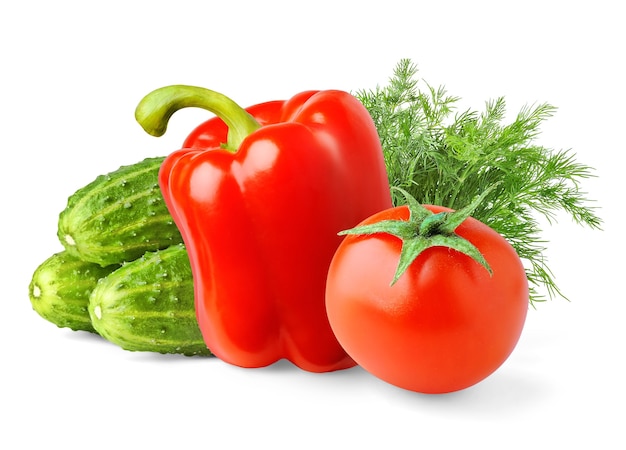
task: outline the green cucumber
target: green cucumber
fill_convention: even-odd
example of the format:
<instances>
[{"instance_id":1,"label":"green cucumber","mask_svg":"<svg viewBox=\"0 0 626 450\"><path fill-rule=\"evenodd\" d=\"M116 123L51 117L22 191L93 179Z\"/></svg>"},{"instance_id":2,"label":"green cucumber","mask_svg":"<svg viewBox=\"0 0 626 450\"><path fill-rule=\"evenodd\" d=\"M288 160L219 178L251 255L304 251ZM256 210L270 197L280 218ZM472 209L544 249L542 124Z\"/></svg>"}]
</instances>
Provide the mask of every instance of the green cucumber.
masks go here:
<instances>
[{"instance_id":1,"label":"green cucumber","mask_svg":"<svg viewBox=\"0 0 626 450\"><path fill-rule=\"evenodd\" d=\"M89 300L91 293L100 279L108 275L119 266L102 267L98 264L82 261L64 250L51 256L36 268L29 286L29 296L33 308L40 316L61 328L69 328L76 331L81 330L95 333L88 311Z\"/></svg>"},{"instance_id":2,"label":"green cucumber","mask_svg":"<svg viewBox=\"0 0 626 450\"><path fill-rule=\"evenodd\" d=\"M196 319L195 310L193 279L186 249L182 243L160 250L145 253L141 258L127 263L100 281L91 294L88 310L94 327L101 336L126 350L133 351L147 351L163 353L175 353L187 355L211 355L204 342Z\"/></svg>"},{"instance_id":3,"label":"green cucumber","mask_svg":"<svg viewBox=\"0 0 626 450\"><path fill-rule=\"evenodd\" d=\"M165 248L182 242L182 238L165 204L158 182L158 172L165 157L145 158L136 164L124 166L105 175L101 175L69 197L66 208L59 215L57 235L67 252L87 261L105 266L131 261L138 258L146 252Z\"/></svg>"}]
</instances>

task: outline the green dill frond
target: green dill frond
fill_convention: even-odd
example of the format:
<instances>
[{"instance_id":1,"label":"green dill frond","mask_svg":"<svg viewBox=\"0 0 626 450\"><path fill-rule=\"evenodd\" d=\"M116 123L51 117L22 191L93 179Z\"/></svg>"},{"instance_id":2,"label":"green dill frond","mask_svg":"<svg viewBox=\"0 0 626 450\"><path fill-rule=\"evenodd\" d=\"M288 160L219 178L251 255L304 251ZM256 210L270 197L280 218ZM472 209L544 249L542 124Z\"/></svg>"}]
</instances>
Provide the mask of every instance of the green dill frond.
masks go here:
<instances>
[{"instance_id":1,"label":"green dill frond","mask_svg":"<svg viewBox=\"0 0 626 450\"><path fill-rule=\"evenodd\" d=\"M525 265L530 288L530 303L545 301L545 291L550 299L556 296L566 298L557 286L544 256L547 243L541 238L542 230L538 218L543 216L549 224L555 223L558 212L565 212L578 224L597 229L603 224L581 189L582 181L593 176L593 169L576 161L571 150L556 151L536 144L541 125L556 113L556 108L548 104L524 106L512 122L505 124L506 104L504 97L486 101L483 111L467 110L458 113L456 106L461 97L450 96L444 87L434 87L417 79L417 66L408 59L401 59L387 85L370 90L357 91L355 95L369 111L377 128L384 154L390 184L405 190L422 203L440 205L456 209L466 206L489 186L498 185L475 211L473 216L496 230L512 244ZM404 204L404 196L394 193L394 205Z\"/></svg>"}]
</instances>

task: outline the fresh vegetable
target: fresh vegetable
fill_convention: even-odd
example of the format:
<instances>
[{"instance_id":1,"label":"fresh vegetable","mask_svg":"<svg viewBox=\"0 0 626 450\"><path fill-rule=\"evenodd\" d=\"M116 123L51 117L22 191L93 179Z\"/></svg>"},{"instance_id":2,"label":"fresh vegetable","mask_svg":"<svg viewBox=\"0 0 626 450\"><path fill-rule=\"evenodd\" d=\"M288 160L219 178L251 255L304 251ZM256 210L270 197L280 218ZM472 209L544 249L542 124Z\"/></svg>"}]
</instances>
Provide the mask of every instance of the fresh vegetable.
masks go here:
<instances>
[{"instance_id":1,"label":"fresh vegetable","mask_svg":"<svg viewBox=\"0 0 626 450\"><path fill-rule=\"evenodd\" d=\"M108 174L99 176L92 182L77 191L69 197L66 208L60 213L58 225L58 237L68 253L87 261L106 266L136 259L148 251L160 249L182 242L182 238L164 202L158 183L158 171L165 157L146 158L135 164L124 166Z\"/></svg>"},{"instance_id":2,"label":"fresh vegetable","mask_svg":"<svg viewBox=\"0 0 626 450\"><path fill-rule=\"evenodd\" d=\"M89 298L99 279L106 276L119 266L114 265L105 267L93 263L82 261L64 250L51 256L38 266L34 272L29 287L29 296L33 309L43 318L61 328L69 328L76 331L81 330L95 332L90 319L88 311Z\"/></svg>"},{"instance_id":3,"label":"fresh vegetable","mask_svg":"<svg viewBox=\"0 0 626 450\"><path fill-rule=\"evenodd\" d=\"M91 294L88 309L95 330L106 339L129 351L149 351L163 353L175 353L187 355L210 355L210 350L206 347L196 320L194 303L193 282L187 253L183 245L179 244L165 249L147 253L138 259L127 263L100 281Z\"/></svg>"},{"instance_id":4,"label":"fresh vegetable","mask_svg":"<svg viewBox=\"0 0 626 450\"><path fill-rule=\"evenodd\" d=\"M209 348L222 360L243 367L262 367L284 358L306 371L323 372L352 367L354 363L337 341L330 327L325 309L324 290L329 263L341 240L338 232L391 205L391 197L378 135L368 112L354 96L342 91L310 91L301 93L286 101L272 101L244 110L227 97L206 89L187 86L168 86L148 94L137 107L136 118L147 132L157 136L163 134L168 120L176 110L189 106L205 108L217 115L192 132L181 149L167 157L160 171L160 183L165 200L187 246L196 287L196 307L200 329Z\"/></svg>"},{"instance_id":5,"label":"fresh vegetable","mask_svg":"<svg viewBox=\"0 0 626 450\"><path fill-rule=\"evenodd\" d=\"M524 262L529 283L531 304L557 296L566 297L557 286L546 257L540 218L545 218L552 224L560 212L570 215L575 222L593 228L600 228L602 222L588 202L581 188L581 181L594 175L591 168L578 162L570 151L554 151L536 143L541 124L555 113L555 108L547 103L523 108L511 123L503 124L506 111L504 97L487 102L484 112L468 110L457 114L454 109L459 98L450 96L443 87L437 88L427 85L425 90L420 89L415 78L418 69L409 59L400 60L387 86L355 92L356 96L370 112L379 133L391 186L406 190L421 203L440 205L455 209L461 209L489 186L498 185L474 211L473 217L485 223L506 238ZM394 195L394 205L404 205L404 196Z\"/></svg>"},{"instance_id":6,"label":"fresh vegetable","mask_svg":"<svg viewBox=\"0 0 626 450\"><path fill-rule=\"evenodd\" d=\"M326 293L326 305L331 326L339 341L353 359L366 370L381 379L402 388L423 393L446 393L470 387L493 373L511 354L521 335L528 308L528 284L522 262L511 245L496 231L469 216L486 194L465 208L454 212L448 208L436 206L423 206L405 192L408 206L398 206L373 215L354 228L345 232L346 238L340 245L330 265Z\"/></svg>"}]
</instances>

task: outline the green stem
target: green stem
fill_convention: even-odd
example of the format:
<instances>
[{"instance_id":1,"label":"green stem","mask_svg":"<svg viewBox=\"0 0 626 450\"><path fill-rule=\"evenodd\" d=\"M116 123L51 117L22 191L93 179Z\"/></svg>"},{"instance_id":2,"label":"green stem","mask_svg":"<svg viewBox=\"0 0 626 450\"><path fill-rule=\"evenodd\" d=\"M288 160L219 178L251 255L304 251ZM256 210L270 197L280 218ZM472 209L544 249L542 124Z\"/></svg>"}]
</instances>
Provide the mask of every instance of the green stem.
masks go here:
<instances>
[{"instance_id":1,"label":"green stem","mask_svg":"<svg viewBox=\"0 0 626 450\"><path fill-rule=\"evenodd\" d=\"M450 212L443 212L435 214L421 205L408 192L396 187L405 197L410 215L409 220L387 220L371 224L358 226L352 229L341 231L339 235L364 235L380 233L390 234L402 240L402 246L399 261L391 286L395 283L419 255L425 250L432 247L448 247L469 256L485 268L491 276L492 271L488 263L478 249L467 240L456 234L455 230L465 219L469 217L479 204L496 186L492 185L466 207Z\"/></svg>"},{"instance_id":2,"label":"green stem","mask_svg":"<svg viewBox=\"0 0 626 450\"><path fill-rule=\"evenodd\" d=\"M454 189L448 191L446 198L446 203L441 206L446 206L450 208L454 208L458 197L461 192L461 187L464 186L465 179L468 173L466 169L454 185Z\"/></svg>"},{"instance_id":3,"label":"green stem","mask_svg":"<svg viewBox=\"0 0 626 450\"><path fill-rule=\"evenodd\" d=\"M251 133L260 128L260 124L246 111L231 99L220 93L205 88L185 85L172 85L157 89L146 95L137 106L135 113L135 118L145 131L151 135L157 137L161 136L166 132L168 121L175 112L185 107L196 107L206 109L221 118L226 124L228 128L228 137L224 147L228 150L234 152L238 149L242 141Z\"/></svg>"},{"instance_id":4,"label":"green stem","mask_svg":"<svg viewBox=\"0 0 626 450\"><path fill-rule=\"evenodd\" d=\"M446 213L440 213L436 214L432 214L425 217L419 224L419 235L427 237L438 232L440 227L445 222Z\"/></svg>"}]
</instances>

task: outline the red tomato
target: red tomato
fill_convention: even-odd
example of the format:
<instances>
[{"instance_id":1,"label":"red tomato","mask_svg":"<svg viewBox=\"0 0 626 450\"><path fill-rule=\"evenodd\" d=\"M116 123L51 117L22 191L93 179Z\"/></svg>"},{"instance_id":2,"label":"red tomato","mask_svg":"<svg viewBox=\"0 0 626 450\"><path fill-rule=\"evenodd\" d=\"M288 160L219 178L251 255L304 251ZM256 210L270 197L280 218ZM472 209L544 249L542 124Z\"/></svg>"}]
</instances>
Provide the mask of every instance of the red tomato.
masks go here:
<instances>
[{"instance_id":1,"label":"red tomato","mask_svg":"<svg viewBox=\"0 0 626 450\"><path fill-rule=\"evenodd\" d=\"M391 234L347 235L339 246L330 266L326 290L327 312L331 326L339 342L350 356L367 371L384 381L405 389L423 393L446 393L470 387L493 373L509 356L518 342L526 317L529 299L528 284L524 268L515 250L500 234L481 222L469 217L456 228L455 233L471 242L482 254L493 271L492 275L474 259L458 251L444 247L431 247L422 252L395 283L390 285L398 264L402 241ZM409 212L405 205L383 211L368 218L361 225L388 220L408 220ZM428 210L437 213L451 210L442 207L426 206Z\"/></svg>"}]
</instances>

